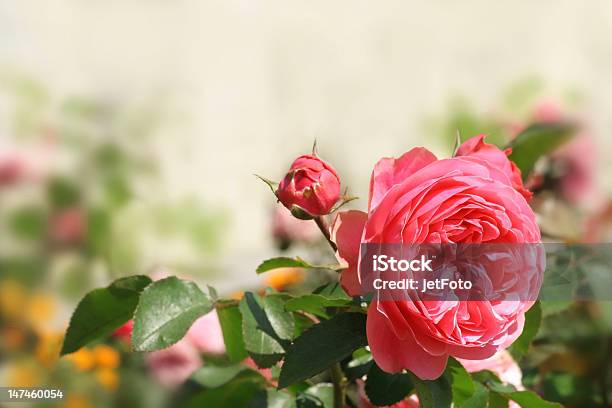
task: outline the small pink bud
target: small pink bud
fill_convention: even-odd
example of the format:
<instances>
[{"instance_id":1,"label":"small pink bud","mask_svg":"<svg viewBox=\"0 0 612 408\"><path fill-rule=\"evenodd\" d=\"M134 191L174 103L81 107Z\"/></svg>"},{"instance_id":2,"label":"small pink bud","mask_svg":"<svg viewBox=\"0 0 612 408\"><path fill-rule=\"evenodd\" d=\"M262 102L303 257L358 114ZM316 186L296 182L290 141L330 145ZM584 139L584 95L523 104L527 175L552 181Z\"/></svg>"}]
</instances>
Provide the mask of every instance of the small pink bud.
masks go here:
<instances>
[{"instance_id":1,"label":"small pink bud","mask_svg":"<svg viewBox=\"0 0 612 408\"><path fill-rule=\"evenodd\" d=\"M340 197L340 180L334 169L327 163L314 155L304 155L297 158L292 164L288 173L280 183L276 193L277 197L282 204L292 212L297 218L308 219L318 216L328 214Z\"/></svg>"}]
</instances>

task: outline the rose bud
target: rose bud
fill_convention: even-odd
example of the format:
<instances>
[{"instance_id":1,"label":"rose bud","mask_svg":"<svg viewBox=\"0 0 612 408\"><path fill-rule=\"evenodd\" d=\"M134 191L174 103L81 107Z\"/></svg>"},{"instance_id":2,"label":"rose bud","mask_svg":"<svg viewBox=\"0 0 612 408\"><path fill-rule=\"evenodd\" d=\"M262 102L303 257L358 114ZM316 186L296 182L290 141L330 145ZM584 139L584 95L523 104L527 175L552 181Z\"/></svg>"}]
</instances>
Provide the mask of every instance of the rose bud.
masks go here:
<instances>
[{"instance_id":1,"label":"rose bud","mask_svg":"<svg viewBox=\"0 0 612 408\"><path fill-rule=\"evenodd\" d=\"M327 163L314 155L304 155L297 158L293 163L284 179L280 182L276 195L280 202L291 211L294 216L301 219L310 219L322 215L328 214L340 197L340 180L334 169Z\"/></svg>"}]
</instances>

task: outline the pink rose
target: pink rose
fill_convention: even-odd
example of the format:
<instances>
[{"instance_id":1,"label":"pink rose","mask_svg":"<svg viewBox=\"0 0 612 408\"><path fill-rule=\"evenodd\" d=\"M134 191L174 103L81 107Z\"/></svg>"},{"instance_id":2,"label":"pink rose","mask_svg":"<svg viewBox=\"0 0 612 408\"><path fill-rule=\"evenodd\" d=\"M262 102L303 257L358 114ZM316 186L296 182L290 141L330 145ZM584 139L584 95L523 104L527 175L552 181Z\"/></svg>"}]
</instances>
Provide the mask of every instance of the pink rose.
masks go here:
<instances>
[{"instance_id":1,"label":"pink rose","mask_svg":"<svg viewBox=\"0 0 612 408\"><path fill-rule=\"evenodd\" d=\"M425 148L415 148L397 159L383 158L375 166L371 180L368 214L352 211L339 213L331 230L338 248L338 255L349 267L342 273L341 282L349 294L359 293L361 280L357 270L361 244L482 243L524 244L540 242L540 233L532 210L527 203L522 185L518 185L512 165L501 150L484 143L480 135L465 142L459 149L460 156L439 160ZM449 356L467 359L486 359L515 340L522 332L525 311L533 304L533 298L510 301L493 301L488 298L476 301L424 300L406 298L396 300L373 300L368 310L367 335L374 360L386 372L397 372L407 368L422 379L438 378L444 370ZM515 265L511 286L531 282L538 290L540 281L520 274L525 264L535 273L543 271L542 253L536 252L529 264L508 262L508 256L499 258L503 264L502 271Z\"/></svg>"},{"instance_id":2,"label":"pink rose","mask_svg":"<svg viewBox=\"0 0 612 408\"><path fill-rule=\"evenodd\" d=\"M288 173L280 183L276 193L277 197L281 203L293 213L295 217L306 219L322 215L328 214L340 196L340 180L334 169L323 160L314 155L304 155L297 158L292 164Z\"/></svg>"},{"instance_id":3,"label":"pink rose","mask_svg":"<svg viewBox=\"0 0 612 408\"><path fill-rule=\"evenodd\" d=\"M186 339L182 339L177 343L165 349L153 352L147 354L145 358L146 363L153 377L160 383L168 387L176 387L185 381L194 372L203 365L198 351L195 346Z\"/></svg>"},{"instance_id":4,"label":"pink rose","mask_svg":"<svg viewBox=\"0 0 612 408\"><path fill-rule=\"evenodd\" d=\"M506 158L511 153L511 149L502 151L494 145L485 143L484 141L485 135L478 135L468 140L459 147L456 156L461 156L479 161L485 161L493 171L498 170L507 178L506 183L512 186L524 196L528 200L532 197L532 193L524 187L521 176L521 172L514 163Z\"/></svg>"},{"instance_id":5,"label":"pink rose","mask_svg":"<svg viewBox=\"0 0 612 408\"><path fill-rule=\"evenodd\" d=\"M223 354L226 350L224 342L222 330L219 321L218 316L215 310L197 319L187 333L186 338L201 352L205 354Z\"/></svg>"}]
</instances>

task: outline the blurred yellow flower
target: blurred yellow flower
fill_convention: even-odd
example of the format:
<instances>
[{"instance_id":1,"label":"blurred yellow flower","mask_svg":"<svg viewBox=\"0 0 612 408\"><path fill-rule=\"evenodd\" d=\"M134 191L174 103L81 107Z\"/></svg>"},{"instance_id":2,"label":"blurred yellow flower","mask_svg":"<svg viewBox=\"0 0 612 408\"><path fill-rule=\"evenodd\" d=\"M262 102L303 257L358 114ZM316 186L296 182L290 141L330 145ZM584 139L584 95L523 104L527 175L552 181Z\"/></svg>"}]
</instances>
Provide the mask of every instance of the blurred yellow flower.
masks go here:
<instances>
[{"instance_id":1,"label":"blurred yellow flower","mask_svg":"<svg viewBox=\"0 0 612 408\"><path fill-rule=\"evenodd\" d=\"M282 290L291 285L299 283L304 280L304 276L302 268L279 268L269 272L268 273L265 281L267 286L269 286L277 290Z\"/></svg>"},{"instance_id":2,"label":"blurred yellow flower","mask_svg":"<svg viewBox=\"0 0 612 408\"><path fill-rule=\"evenodd\" d=\"M92 407L92 406L88 398L83 395L73 394L68 396L67 396L62 405L62 408L88 408Z\"/></svg>"},{"instance_id":3,"label":"blurred yellow flower","mask_svg":"<svg viewBox=\"0 0 612 408\"><path fill-rule=\"evenodd\" d=\"M117 388L119 381L119 377L117 373L114 369L104 368L100 368L95 373L96 377L100 384L108 390L113 391Z\"/></svg>"},{"instance_id":4,"label":"blurred yellow flower","mask_svg":"<svg viewBox=\"0 0 612 408\"><path fill-rule=\"evenodd\" d=\"M35 353L36 357L40 363L48 367L52 367L58 360L63 338L63 332L41 332L36 346Z\"/></svg>"},{"instance_id":5,"label":"blurred yellow flower","mask_svg":"<svg viewBox=\"0 0 612 408\"><path fill-rule=\"evenodd\" d=\"M7 386L12 387L34 387L40 385L42 380L41 375L41 367L40 367L32 361L29 360L25 361L21 361L14 364L9 367L7 377Z\"/></svg>"},{"instance_id":6,"label":"blurred yellow flower","mask_svg":"<svg viewBox=\"0 0 612 408\"><path fill-rule=\"evenodd\" d=\"M230 298L236 300L240 300L242 299L244 295L244 291L235 291L237 292L233 292L230 296Z\"/></svg>"},{"instance_id":7,"label":"blurred yellow flower","mask_svg":"<svg viewBox=\"0 0 612 408\"><path fill-rule=\"evenodd\" d=\"M75 366L77 370L82 371L87 371L92 369L95 364L95 360L94 355L90 349L84 347L64 358L68 361L71 361Z\"/></svg>"},{"instance_id":8,"label":"blurred yellow flower","mask_svg":"<svg viewBox=\"0 0 612 408\"><path fill-rule=\"evenodd\" d=\"M27 294L25 288L20 283L13 280L4 280L0 282L0 315L1 315L8 319L16 319L22 315L26 302Z\"/></svg>"},{"instance_id":9,"label":"blurred yellow flower","mask_svg":"<svg viewBox=\"0 0 612 408\"><path fill-rule=\"evenodd\" d=\"M29 298L25 312L25 320L35 328L41 328L48 324L48 323L54 315L56 310L56 303L53 297L42 292L36 292Z\"/></svg>"},{"instance_id":10,"label":"blurred yellow flower","mask_svg":"<svg viewBox=\"0 0 612 408\"><path fill-rule=\"evenodd\" d=\"M94 347L93 351L95 362L98 367L103 368L113 369L118 367L120 363L120 357L118 352L113 348L107 345L101 344Z\"/></svg>"}]
</instances>

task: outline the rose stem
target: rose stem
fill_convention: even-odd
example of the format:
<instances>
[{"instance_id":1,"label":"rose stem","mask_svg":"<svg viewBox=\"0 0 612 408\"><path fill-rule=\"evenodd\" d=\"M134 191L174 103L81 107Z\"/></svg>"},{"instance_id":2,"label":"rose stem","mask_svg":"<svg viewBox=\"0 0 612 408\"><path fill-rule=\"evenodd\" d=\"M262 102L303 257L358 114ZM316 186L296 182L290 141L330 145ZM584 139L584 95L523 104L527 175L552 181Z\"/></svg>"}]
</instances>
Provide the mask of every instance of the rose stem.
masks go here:
<instances>
[{"instance_id":1,"label":"rose stem","mask_svg":"<svg viewBox=\"0 0 612 408\"><path fill-rule=\"evenodd\" d=\"M340 363L334 363L330 368L330 376L333 384L334 398L334 408L345 408L346 390L347 381L343 373L341 368Z\"/></svg>"},{"instance_id":2,"label":"rose stem","mask_svg":"<svg viewBox=\"0 0 612 408\"><path fill-rule=\"evenodd\" d=\"M347 380L341 368L340 363L334 363L329 369L334 391L334 408L344 408L346 397L346 390ZM322 215L314 218L317 225L333 250L337 252L337 246L331 239L328 224Z\"/></svg>"},{"instance_id":3,"label":"rose stem","mask_svg":"<svg viewBox=\"0 0 612 408\"><path fill-rule=\"evenodd\" d=\"M314 218L314 220L317 225L325 237L327 241L334 251L334 252L337 251L337 247L335 243L331 240L329 229L329 227L326 220L321 216L319 216Z\"/></svg>"}]
</instances>

